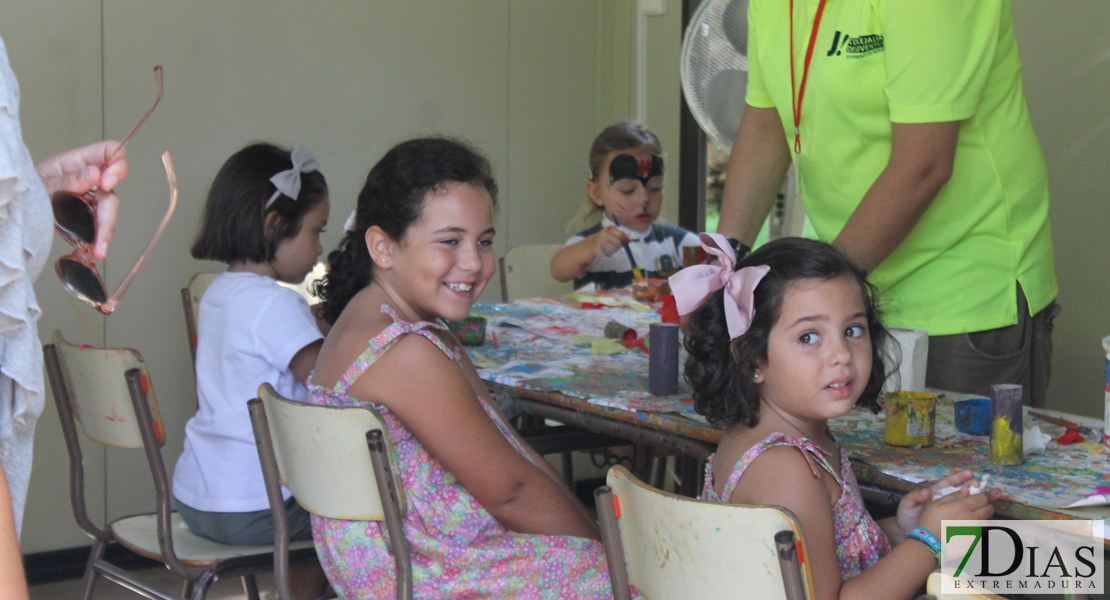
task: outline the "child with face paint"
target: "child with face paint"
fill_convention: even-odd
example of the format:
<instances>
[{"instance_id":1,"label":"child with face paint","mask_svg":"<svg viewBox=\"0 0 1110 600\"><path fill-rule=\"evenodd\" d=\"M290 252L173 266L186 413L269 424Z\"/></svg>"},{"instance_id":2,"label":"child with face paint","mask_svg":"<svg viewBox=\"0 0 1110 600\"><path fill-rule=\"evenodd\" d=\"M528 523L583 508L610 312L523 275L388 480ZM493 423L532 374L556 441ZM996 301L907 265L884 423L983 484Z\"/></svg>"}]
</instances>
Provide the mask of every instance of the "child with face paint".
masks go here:
<instances>
[{"instance_id":1,"label":"child with face paint","mask_svg":"<svg viewBox=\"0 0 1110 600\"><path fill-rule=\"evenodd\" d=\"M633 269L638 269L644 278L664 278L681 267L681 247L700 245L696 234L678 227L655 224L661 210L664 167L661 145L656 135L640 123L624 122L609 126L595 138L590 151L586 201L575 222L583 222L600 213L601 222L571 237L553 258L550 267L552 276L559 281L573 280L576 290L592 282L605 289L629 286L634 278Z\"/></svg>"}]
</instances>

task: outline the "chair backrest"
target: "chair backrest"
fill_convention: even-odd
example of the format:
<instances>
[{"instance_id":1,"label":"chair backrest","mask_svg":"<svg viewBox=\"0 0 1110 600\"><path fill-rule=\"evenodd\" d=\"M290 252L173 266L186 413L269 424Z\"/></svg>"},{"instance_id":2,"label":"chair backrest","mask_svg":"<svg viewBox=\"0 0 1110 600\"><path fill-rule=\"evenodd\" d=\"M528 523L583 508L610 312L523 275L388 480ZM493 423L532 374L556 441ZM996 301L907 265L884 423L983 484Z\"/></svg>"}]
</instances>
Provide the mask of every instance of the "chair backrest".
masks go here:
<instances>
[{"instance_id":1,"label":"chair backrest","mask_svg":"<svg viewBox=\"0 0 1110 600\"><path fill-rule=\"evenodd\" d=\"M164 427L154 394L153 385L145 363L137 351L130 349L101 349L70 344L55 330L52 343L44 346L44 362L53 392L70 460L71 502L76 520L83 531L102 544L116 539L111 527L101 528L90 519L85 502L83 455L75 421L79 422L86 437L100 444L113 447L144 450L155 488L157 509L155 516L158 552L168 568L179 576L190 580L203 572L204 568L187 566L177 556L174 550L171 488L161 453L165 440ZM124 582L131 580L121 573L111 579L143 595L153 597ZM96 570L107 569L96 554ZM86 587L86 597L91 593L92 587ZM89 569L95 568L91 557Z\"/></svg>"},{"instance_id":2,"label":"chair backrest","mask_svg":"<svg viewBox=\"0 0 1110 600\"><path fill-rule=\"evenodd\" d=\"M386 509L381 500L366 437L368 431L381 430L388 456L392 456L392 445L385 422L377 411L369 407L335 407L314 405L290 400L277 394L268 383L259 387L259 397L264 407L281 482L292 492L299 504L313 514L336 519L381 521L386 519ZM403 489L399 481L394 482L402 516L405 511Z\"/></svg>"},{"instance_id":3,"label":"chair backrest","mask_svg":"<svg viewBox=\"0 0 1110 600\"><path fill-rule=\"evenodd\" d=\"M197 327L199 307L203 294L219 273L197 273L191 278L187 287L181 290L185 319L190 350L195 368L195 355L197 344Z\"/></svg>"},{"instance_id":4,"label":"chair backrest","mask_svg":"<svg viewBox=\"0 0 1110 600\"><path fill-rule=\"evenodd\" d=\"M136 449L144 447L140 427L125 374L128 370L139 369L144 390L147 394L152 415L152 426L160 446L165 444L164 428L147 368L140 354L132 349L104 349L77 346L66 341L57 329L51 338L74 418L81 424L81 429L89 439L105 446ZM54 393L62 393L57 388Z\"/></svg>"},{"instance_id":5,"label":"chair backrest","mask_svg":"<svg viewBox=\"0 0 1110 600\"><path fill-rule=\"evenodd\" d=\"M791 538L786 547L790 552L805 551L800 525L789 511L781 507L737 505L696 500L660 491L643 484L621 466L609 470L607 482L613 497L606 503L606 487L598 490L598 506L611 574L619 558L611 555L612 546L622 546L628 581L649 598L746 598L775 599L814 598L813 585L807 559L798 570L796 554L788 570L779 565L783 544L776 545L776 536ZM616 528L606 525L615 513ZM620 592L614 578L614 596ZM617 530L619 539L612 540Z\"/></svg>"},{"instance_id":6,"label":"chair backrest","mask_svg":"<svg viewBox=\"0 0 1110 600\"><path fill-rule=\"evenodd\" d=\"M573 282L560 283L550 276L550 261L562 245L540 245L518 246L508 250L501 262L502 300L506 302L513 301L521 298L552 297L573 293Z\"/></svg>"},{"instance_id":7,"label":"chair backrest","mask_svg":"<svg viewBox=\"0 0 1110 600\"><path fill-rule=\"evenodd\" d=\"M280 600L294 600L289 580L287 516L278 480L289 488L300 505L314 514L335 519L384 521L394 559L396 596L400 600L411 600L413 584L410 551L403 524L405 508L402 484L393 474L391 466L392 447L388 429L380 414L371 407L329 407L292 401L277 394L270 384L264 382L259 389L259 397L247 402L274 522L275 553L274 558L275 582Z\"/></svg>"}]
</instances>

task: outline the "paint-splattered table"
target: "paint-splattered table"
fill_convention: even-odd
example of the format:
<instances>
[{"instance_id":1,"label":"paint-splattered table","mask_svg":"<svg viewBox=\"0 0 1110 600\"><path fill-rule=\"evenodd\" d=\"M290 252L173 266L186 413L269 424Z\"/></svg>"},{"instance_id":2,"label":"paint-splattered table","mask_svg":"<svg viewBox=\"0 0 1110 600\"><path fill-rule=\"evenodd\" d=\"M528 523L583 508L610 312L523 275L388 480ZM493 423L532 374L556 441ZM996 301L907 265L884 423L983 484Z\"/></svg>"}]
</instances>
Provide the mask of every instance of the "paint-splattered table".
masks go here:
<instances>
[{"instance_id":1,"label":"paint-splattered table","mask_svg":"<svg viewBox=\"0 0 1110 600\"><path fill-rule=\"evenodd\" d=\"M689 456L704 458L720 439L721 432L694 413L687 386L681 384L677 396L653 396L647 392L647 355L637 349L602 355L594 350L606 347L592 338L603 338L605 325L615 319L642 335L659 319L658 313L620 294L527 300L504 304L476 305L473 313L487 318L486 344L468 349L482 377L515 409L637 442L666 447ZM1095 492L1097 486L1110 485L1110 461L1099 445L1089 443L1065 446L1050 441L1044 454L1028 456L1023 466L1005 467L989 463L988 438L960 434L954 428L952 401L968 396L948 393L938 403L936 445L926 448L897 448L884 443L884 417L858 409L829 425L852 458L859 481L903 493L957 470L972 468L978 475L991 474L990 484L1005 493L996 506L1000 516L1025 519L1110 517L1110 507L1063 508ZM1025 416L1025 430L1037 426L1056 440L1064 428ZM1102 425L1095 419L1052 413L1098 430ZM582 302L612 305L583 310Z\"/></svg>"},{"instance_id":2,"label":"paint-splattered table","mask_svg":"<svg viewBox=\"0 0 1110 600\"><path fill-rule=\"evenodd\" d=\"M678 395L653 397L647 390L648 356L638 348L627 349L604 339L604 326L613 320L633 329L642 337L652 323L659 323L659 313L625 295L619 293L549 299L524 300L505 304L476 305L472 313L487 318L485 345L467 348L482 378L487 381L505 403L511 403L513 410L556 420L639 443L662 447L683 455L704 459L714 451L719 433L694 414L688 388L681 382ZM599 308L582 309L582 301Z\"/></svg>"},{"instance_id":3,"label":"paint-splattered table","mask_svg":"<svg viewBox=\"0 0 1110 600\"><path fill-rule=\"evenodd\" d=\"M960 433L955 429L953 401L975 396L947 393L939 400L936 412L936 440L934 446L923 448L903 448L891 446L884 442L885 421L881 412L876 415L858 409L830 423L831 429L853 458L856 474L860 480L898 491L910 491L920 483L935 481L954 471L971 468L978 477L990 475L989 486L1001 488L1005 496L996 504L997 513L1004 516L1023 519L1080 518L1110 518L1110 506L1069 509L1064 507L1095 493L1097 487L1110 485L1110 460L1101 446L1091 442L1063 445L1050 440L1043 453L1028 455L1021 466L1000 466L989 462L989 436L976 436ZM1024 426L1027 436L1034 426L1055 440L1065 432L1064 428L1033 418L1026 407ZM1097 429L1102 428L1099 420L1037 409L1042 412Z\"/></svg>"}]
</instances>

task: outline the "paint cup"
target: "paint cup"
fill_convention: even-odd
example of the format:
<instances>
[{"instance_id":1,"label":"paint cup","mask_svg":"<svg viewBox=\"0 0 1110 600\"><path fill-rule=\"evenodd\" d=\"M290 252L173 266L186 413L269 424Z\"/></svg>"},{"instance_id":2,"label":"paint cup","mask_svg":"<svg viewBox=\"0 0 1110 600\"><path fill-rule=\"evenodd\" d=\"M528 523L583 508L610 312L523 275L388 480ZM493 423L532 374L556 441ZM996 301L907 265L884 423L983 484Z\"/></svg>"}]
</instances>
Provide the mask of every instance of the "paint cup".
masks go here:
<instances>
[{"instance_id":1,"label":"paint cup","mask_svg":"<svg viewBox=\"0 0 1110 600\"><path fill-rule=\"evenodd\" d=\"M1014 384L997 384L992 386L990 405L991 435L990 442L990 463L998 465L1011 466L1023 464L1024 455L1023 434L1022 386Z\"/></svg>"},{"instance_id":2,"label":"paint cup","mask_svg":"<svg viewBox=\"0 0 1110 600\"><path fill-rule=\"evenodd\" d=\"M991 401L987 398L974 398L954 402L954 420L956 429L962 433L981 436L990 434L991 427L990 410Z\"/></svg>"},{"instance_id":3,"label":"paint cup","mask_svg":"<svg viewBox=\"0 0 1110 600\"><path fill-rule=\"evenodd\" d=\"M678 393L679 325L658 323L650 325L649 370L649 392L654 395L672 395Z\"/></svg>"},{"instance_id":4,"label":"paint cup","mask_svg":"<svg viewBox=\"0 0 1110 600\"><path fill-rule=\"evenodd\" d=\"M684 268L696 265L704 264L706 260L706 253L703 247L699 246L687 246L682 248L683 254L683 268Z\"/></svg>"},{"instance_id":5,"label":"paint cup","mask_svg":"<svg viewBox=\"0 0 1110 600\"><path fill-rule=\"evenodd\" d=\"M623 339L627 332L631 331L635 338L635 331L623 324L615 320L611 320L604 326L604 334L606 338L619 340Z\"/></svg>"},{"instance_id":6,"label":"paint cup","mask_svg":"<svg viewBox=\"0 0 1110 600\"><path fill-rule=\"evenodd\" d=\"M632 292L633 296L636 300L650 304L654 302L660 297L670 293L669 284L667 280L657 279L635 279L632 285Z\"/></svg>"},{"instance_id":7,"label":"paint cup","mask_svg":"<svg viewBox=\"0 0 1110 600\"><path fill-rule=\"evenodd\" d=\"M885 440L889 445L907 447L922 447L933 446L935 439L935 415L937 395L932 393L924 392L894 391L885 394Z\"/></svg>"},{"instance_id":8,"label":"paint cup","mask_svg":"<svg viewBox=\"0 0 1110 600\"><path fill-rule=\"evenodd\" d=\"M448 326L450 330L455 336L461 344L468 346L479 346L484 344L486 329L486 318L479 316L471 316L459 321L449 321Z\"/></svg>"}]
</instances>

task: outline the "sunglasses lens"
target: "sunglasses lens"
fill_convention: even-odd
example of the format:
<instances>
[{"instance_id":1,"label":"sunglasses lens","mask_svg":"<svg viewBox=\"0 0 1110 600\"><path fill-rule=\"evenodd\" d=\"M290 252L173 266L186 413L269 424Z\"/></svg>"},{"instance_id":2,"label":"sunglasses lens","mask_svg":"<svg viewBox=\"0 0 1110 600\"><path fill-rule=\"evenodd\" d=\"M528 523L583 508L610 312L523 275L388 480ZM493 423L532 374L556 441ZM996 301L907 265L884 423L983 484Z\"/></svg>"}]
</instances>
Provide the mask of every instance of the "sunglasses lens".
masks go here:
<instances>
[{"instance_id":1,"label":"sunglasses lens","mask_svg":"<svg viewBox=\"0 0 1110 600\"><path fill-rule=\"evenodd\" d=\"M76 245L78 243L91 244L95 241L96 228L92 208L79 197L63 192L59 192L54 194L51 200L54 214L56 228L67 240Z\"/></svg>"},{"instance_id":2,"label":"sunglasses lens","mask_svg":"<svg viewBox=\"0 0 1110 600\"><path fill-rule=\"evenodd\" d=\"M96 273L79 262L67 259L62 259L59 265L59 273L67 286L74 292L96 303L104 303L107 299L107 294Z\"/></svg>"}]
</instances>

